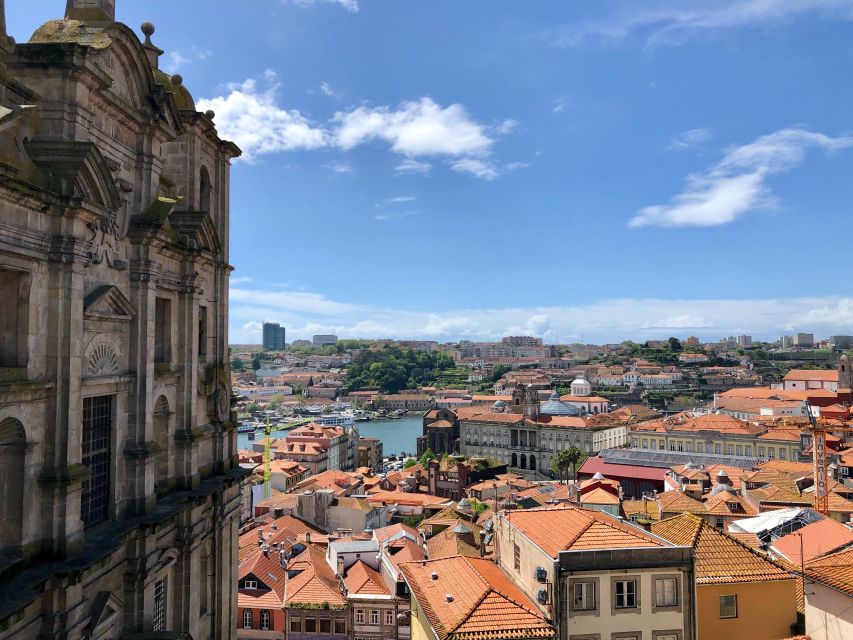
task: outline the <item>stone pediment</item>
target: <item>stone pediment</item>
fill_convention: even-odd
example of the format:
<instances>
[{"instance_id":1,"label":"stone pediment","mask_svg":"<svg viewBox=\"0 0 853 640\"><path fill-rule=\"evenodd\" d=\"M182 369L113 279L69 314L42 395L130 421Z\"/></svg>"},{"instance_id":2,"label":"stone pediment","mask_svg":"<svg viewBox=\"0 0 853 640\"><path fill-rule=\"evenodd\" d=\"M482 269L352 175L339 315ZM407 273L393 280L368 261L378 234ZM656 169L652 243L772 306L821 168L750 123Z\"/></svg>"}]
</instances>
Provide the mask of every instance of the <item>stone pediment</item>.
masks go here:
<instances>
[{"instance_id":1,"label":"stone pediment","mask_svg":"<svg viewBox=\"0 0 853 640\"><path fill-rule=\"evenodd\" d=\"M90 318L128 321L132 319L134 314L132 304L119 288L113 285L101 285L87 295L84 301L84 315Z\"/></svg>"},{"instance_id":2,"label":"stone pediment","mask_svg":"<svg viewBox=\"0 0 853 640\"><path fill-rule=\"evenodd\" d=\"M47 177L49 188L61 196L69 200L80 199L112 212L119 210L122 203L114 178L107 162L95 144L90 142L62 141L43 140L26 142L26 150L31 159Z\"/></svg>"},{"instance_id":3,"label":"stone pediment","mask_svg":"<svg viewBox=\"0 0 853 640\"><path fill-rule=\"evenodd\" d=\"M87 626L89 633L87 637L94 639L114 637L115 629L122 628L124 603L113 593L105 591L99 591L93 600L89 614L90 620Z\"/></svg>"},{"instance_id":4,"label":"stone pediment","mask_svg":"<svg viewBox=\"0 0 853 640\"><path fill-rule=\"evenodd\" d=\"M171 213L170 220L172 226L182 238L185 245L192 249L204 250L216 254L220 253L221 247L215 226L208 212L198 212L178 211Z\"/></svg>"}]
</instances>

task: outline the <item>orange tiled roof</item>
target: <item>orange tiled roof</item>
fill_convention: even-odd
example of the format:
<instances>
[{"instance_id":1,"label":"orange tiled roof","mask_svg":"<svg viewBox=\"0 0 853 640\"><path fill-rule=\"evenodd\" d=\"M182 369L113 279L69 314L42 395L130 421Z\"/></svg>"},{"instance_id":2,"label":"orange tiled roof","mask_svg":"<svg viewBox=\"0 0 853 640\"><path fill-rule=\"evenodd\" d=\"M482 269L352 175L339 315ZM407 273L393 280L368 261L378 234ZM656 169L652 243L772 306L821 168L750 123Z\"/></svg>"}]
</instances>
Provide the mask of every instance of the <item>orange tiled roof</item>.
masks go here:
<instances>
[{"instance_id":1,"label":"orange tiled roof","mask_svg":"<svg viewBox=\"0 0 853 640\"><path fill-rule=\"evenodd\" d=\"M695 513L693 514L705 513L705 506L699 501L678 490L672 490L658 494L657 500L661 513Z\"/></svg>"},{"instance_id":2,"label":"orange tiled roof","mask_svg":"<svg viewBox=\"0 0 853 640\"><path fill-rule=\"evenodd\" d=\"M456 556L480 557L479 549L470 544L454 532L452 528L448 527L438 534L429 539L426 543L427 554L430 559L434 560Z\"/></svg>"},{"instance_id":3,"label":"orange tiled roof","mask_svg":"<svg viewBox=\"0 0 853 640\"><path fill-rule=\"evenodd\" d=\"M853 543L853 530L830 518L824 519L811 523L792 533L777 539L772 545L772 549L795 565L801 565L801 547L804 560L808 562L820 556L831 552L840 547Z\"/></svg>"},{"instance_id":4,"label":"orange tiled roof","mask_svg":"<svg viewBox=\"0 0 853 640\"><path fill-rule=\"evenodd\" d=\"M458 556L450 558L401 565L407 582L436 635L441 640L497 640L513 638L556 638L556 630L546 621L533 604L508 578L498 566L488 560Z\"/></svg>"},{"instance_id":5,"label":"orange tiled roof","mask_svg":"<svg viewBox=\"0 0 853 640\"><path fill-rule=\"evenodd\" d=\"M726 491L723 491L707 498L704 504L706 513L710 515L723 516L753 516L758 514L758 509L749 501L738 495L730 493Z\"/></svg>"},{"instance_id":6,"label":"orange tiled roof","mask_svg":"<svg viewBox=\"0 0 853 640\"><path fill-rule=\"evenodd\" d=\"M659 547L667 545L639 528L633 526L601 512L568 506L554 508L538 508L510 513L506 517L508 522L551 557L555 559L561 550L584 550L618 548Z\"/></svg>"},{"instance_id":7,"label":"orange tiled roof","mask_svg":"<svg viewBox=\"0 0 853 640\"><path fill-rule=\"evenodd\" d=\"M341 608L346 606L346 600L340 592L336 577L326 561L323 551L314 545L309 545L302 554L293 559L288 566L288 571L300 571L294 577L287 580L285 607L297 605L320 605L327 604L332 608Z\"/></svg>"},{"instance_id":8,"label":"orange tiled roof","mask_svg":"<svg viewBox=\"0 0 853 640\"><path fill-rule=\"evenodd\" d=\"M646 518L656 520L660 519L660 507L658 503L652 500L623 500L622 505L622 509L625 517L630 518L633 516L638 516L644 519Z\"/></svg>"},{"instance_id":9,"label":"orange tiled roof","mask_svg":"<svg viewBox=\"0 0 853 640\"><path fill-rule=\"evenodd\" d=\"M353 595L391 595L390 594L382 578L378 572L362 561L358 559L347 571L344 579L347 589L348 594Z\"/></svg>"},{"instance_id":10,"label":"orange tiled roof","mask_svg":"<svg viewBox=\"0 0 853 640\"><path fill-rule=\"evenodd\" d=\"M827 555L807 563L805 570L807 576L823 584L848 595L853 596L853 548Z\"/></svg>"},{"instance_id":11,"label":"orange tiled roof","mask_svg":"<svg viewBox=\"0 0 853 640\"><path fill-rule=\"evenodd\" d=\"M813 381L838 382L839 378L837 370L818 370L796 369L792 369L785 375L784 380L805 381Z\"/></svg>"},{"instance_id":12,"label":"orange tiled roof","mask_svg":"<svg viewBox=\"0 0 853 640\"><path fill-rule=\"evenodd\" d=\"M696 584L726 584L730 583L793 580L795 576L731 537L709 525L702 518L689 514L683 514L650 525L652 532L680 546L692 546L695 550Z\"/></svg>"}]
</instances>

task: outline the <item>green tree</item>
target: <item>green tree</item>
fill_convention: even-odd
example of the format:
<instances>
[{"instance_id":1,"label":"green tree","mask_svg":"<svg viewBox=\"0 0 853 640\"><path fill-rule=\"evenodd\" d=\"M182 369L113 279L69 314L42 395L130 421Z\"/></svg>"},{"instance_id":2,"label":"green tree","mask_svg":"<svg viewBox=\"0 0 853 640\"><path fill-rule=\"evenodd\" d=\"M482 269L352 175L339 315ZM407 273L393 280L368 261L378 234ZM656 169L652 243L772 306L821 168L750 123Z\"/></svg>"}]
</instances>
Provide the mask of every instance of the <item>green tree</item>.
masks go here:
<instances>
[{"instance_id":1,"label":"green tree","mask_svg":"<svg viewBox=\"0 0 853 640\"><path fill-rule=\"evenodd\" d=\"M419 461L422 466L426 467L430 461L436 457L433 451L429 447L421 457Z\"/></svg>"},{"instance_id":2,"label":"green tree","mask_svg":"<svg viewBox=\"0 0 853 640\"><path fill-rule=\"evenodd\" d=\"M232 370L239 371L244 370L244 365L241 359L237 357L231 358L231 366Z\"/></svg>"},{"instance_id":3,"label":"green tree","mask_svg":"<svg viewBox=\"0 0 853 640\"><path fill-rule=\"evenodd\" d=\"M261 362L260 358L257 356L252 359L252 368L255 372L261 368Z\"/></svg>"},{"instance_id":4,"label":"green tree","mask_svg":"<svg viewBox=\"0 0 853 640\"><path fill-rule=\"evenodd\" d=\"M674 352L679 352L683 350L682 344L680 340L674 337L670 337L668 340L669 345L669 349Z\"/></svg>"},{"instance_id":5,"label":"green tree","mask_svg":"<svg viewBox=\"0 0 853 640\"><path fill-rule=\"evenodd\" d=\"M555 472L560 474L562 481L565 475L570 469L572 472L572 479L577 479L577 470L586 458L586 454L578 447L573 444L568 447L558 452L556 456L552 459L551 467Z\"/></svg>"},{"instance_id":6,"label":"green tree","mask_svg":"<svg viewBox=\"0 0 853 640\"><path fill-rule=\"evenodd\" d=\"M403 468L406 469L416 465L418 461L414 459L407 459L403 464Z\"/></svg>"}]
</instances>

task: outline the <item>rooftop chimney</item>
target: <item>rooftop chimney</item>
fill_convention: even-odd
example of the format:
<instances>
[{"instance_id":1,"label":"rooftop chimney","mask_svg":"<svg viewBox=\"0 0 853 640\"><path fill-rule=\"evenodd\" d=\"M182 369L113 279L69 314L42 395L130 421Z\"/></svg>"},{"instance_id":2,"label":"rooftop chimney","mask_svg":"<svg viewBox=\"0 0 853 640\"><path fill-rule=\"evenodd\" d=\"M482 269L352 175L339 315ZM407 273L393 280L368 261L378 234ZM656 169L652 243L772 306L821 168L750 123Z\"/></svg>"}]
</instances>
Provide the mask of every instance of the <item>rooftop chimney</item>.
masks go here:
<instances>
[{"instance_id":1,"label":"rooftop chimney","mask_svg":"<svg viewBox=\"0 0 853 640\"><path fill-rule=\"evenodd\" d=\"M431 580L435 581L436 580L438 579L438 573L434 571L431 574Z\"/></svg>"},{"instance_id":2,"label":"rooftop chimney","mask_svg":"<svg viewBox=\"0 0 853 640\"><path fill-rule=\"evenodd\" d=\"M65 18L87 22L106 22L110 23L115 22L115 0L67 0Z\"/></svg>"}]
</instances>

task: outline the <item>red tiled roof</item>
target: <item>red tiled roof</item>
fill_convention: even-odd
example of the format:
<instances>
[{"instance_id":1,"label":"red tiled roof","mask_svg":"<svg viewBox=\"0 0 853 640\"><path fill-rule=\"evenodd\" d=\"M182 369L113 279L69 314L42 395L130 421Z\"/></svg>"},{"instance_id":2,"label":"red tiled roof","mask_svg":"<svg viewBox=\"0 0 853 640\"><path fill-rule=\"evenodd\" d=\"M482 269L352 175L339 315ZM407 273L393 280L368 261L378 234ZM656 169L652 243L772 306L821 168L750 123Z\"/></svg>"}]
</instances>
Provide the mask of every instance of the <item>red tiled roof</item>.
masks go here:
<instances>
[{"instance_id":1,"label":"red tiled roof","mask_svg":"<svg viewBox=\"0 0 853 640\"><path fill-rule=\"evenodd\" d=\"M296 605L328 605L332 608L341 608L346 606L346 600L340 591L336 577L326 561L323 551L314 545L309 545L304 552L292 560L288 566L288 571L300 571L297 575L287 580L285 607Z\"/></svg>"},{"instance_id":2,"label":"red tiled roof","mask_svg":"<svg viewBox=\"0 0 853 640\"><path fill-rule=\"evenodd\" d=\"M348 594L363 595L390 595L388 590L382 578L378 572L362 561L358 559L347 571L344 579L347 589Z\"/></svg>"},{"instance_id":3,"label":"red tiled roof","mask_svg":"<svg viewBox=\"0 0 853 640\"><path fill-rule=\"evenodd\" d=\"M648 467L633 465L624 465L605 462L602 458L596 457L589 457L584 462L579 469L579 474L588 475L593 475L598 472L605 476L618 478L622 477L636 479L643 479L663 482L667 472L667 468Z\"/></svg>"},{"instance_id":4,"label":"red tiled roof","mask_svg":"<svg viewBox=\"0 0 853 640\"><path fill-rule=\"evenodd\" d=\"M546 621L533 604L508 578L498 566L488 560L457 556L450 558L402 565L402 570L415 598L426 616L430 625L440 640L497 640L515 638L556 638L556 630Z\"/></svg>"},{"instance_id":5,"label":"red tiled roof","mask_svg":"<svg viewBox=\"0 0 853 640\"><path fill-rule=\"evenodd\" d=\"M848 595L853 597L853 549L846 550L823 556L808 563L805 568L805 572L808 577Z\"/></svg>"},{"instance_id":6,"label":"red tiled roof","mask_svg":"<svg viewBox=\"0 0 853 640\"><path fill-rule=\"evenodd\" d=\"M795 565L801 565L801 544L805 562L809 562L817 557L831 552L840 547L853 542L853 530L830 518L825 518L816 522L811 523L795 532L777 539L772 545L773 550Z\"/></svg>"},{"instance_id":7,"label":"red tiled roof","mask_svg":"<svg viewBox=\"0 0 853 640\"><path fill-rule=\"evenodd\" d=\"M569 506L554 508L537 508L509 513L506 517L508 523L551 557L556 558L560 551L623 548L645 548L666 546L666 544L639 528L626 523L600 511L583 509Z\"/></svg>"}]
</instances>

